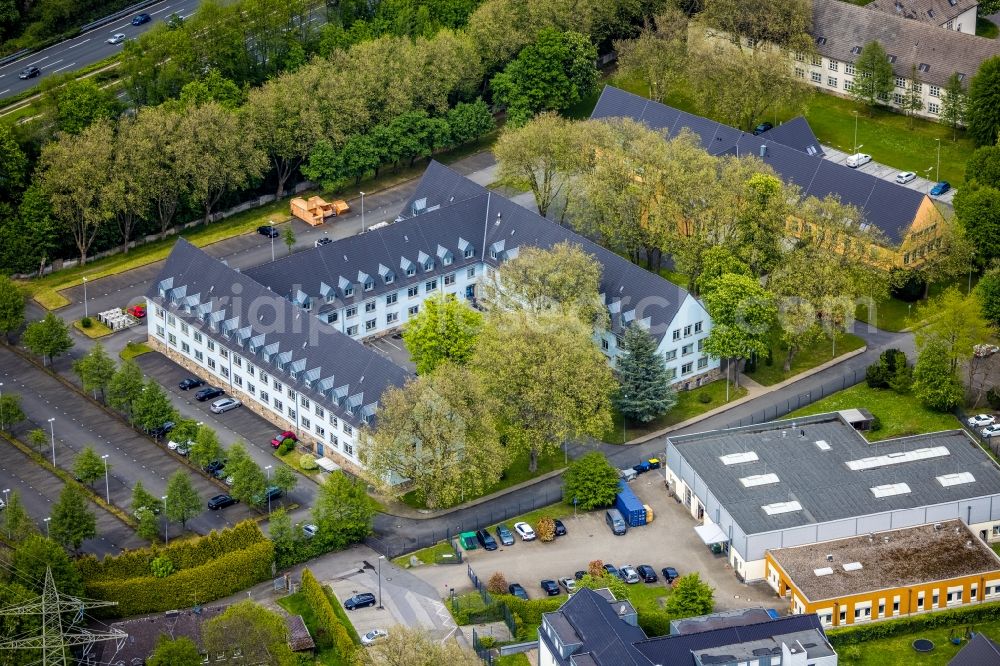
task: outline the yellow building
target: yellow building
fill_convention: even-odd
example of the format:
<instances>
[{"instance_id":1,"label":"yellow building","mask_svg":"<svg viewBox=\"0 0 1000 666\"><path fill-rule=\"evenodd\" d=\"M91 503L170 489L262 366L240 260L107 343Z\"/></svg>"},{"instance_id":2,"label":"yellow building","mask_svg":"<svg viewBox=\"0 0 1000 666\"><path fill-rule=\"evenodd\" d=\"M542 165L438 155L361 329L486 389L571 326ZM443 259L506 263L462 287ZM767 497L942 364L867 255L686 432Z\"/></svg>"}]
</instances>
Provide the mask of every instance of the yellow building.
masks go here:
<instances>
[{"instance_id":1,"label":"yellow building","mask_svg":"<svg viewBox=\"0 0 1000 666\"><path fill-rule=\"evenodd\" d=\"M767 550L764 576L772 588L788 602L790 611L795 614L816 613L824 627L835 627L956 607L985 601L1000 600L1000 557L959 519L794 547Z\"/></svg>"}]
</instances>

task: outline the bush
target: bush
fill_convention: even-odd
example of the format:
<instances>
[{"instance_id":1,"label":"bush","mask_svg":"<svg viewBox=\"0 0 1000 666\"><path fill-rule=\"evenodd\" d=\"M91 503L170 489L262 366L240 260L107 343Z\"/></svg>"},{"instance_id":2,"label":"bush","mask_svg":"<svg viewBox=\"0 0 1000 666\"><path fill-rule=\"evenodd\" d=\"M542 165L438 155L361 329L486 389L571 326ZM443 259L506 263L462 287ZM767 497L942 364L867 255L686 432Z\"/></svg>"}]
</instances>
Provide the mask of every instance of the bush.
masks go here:
<instances>
[{"instance_id":1,"label":"bush","mask_svg":"<svg viewBox=\"0 0 1000 666\"><path fill-rule=\"evenodd\" d=\"M871 432L876 432L882 429L882 423L879 417L873 415L873 418L871 426Z\"/></svg>"},{"instance_id":2,"label":"bush","mask_svg":"<svg viewBox=\"0 0 1000 666\"><path fill-rule=\"evenodd\" d=\"M307 453L302 455L299 462L300 466L303 470L310 471L318 469L318 465L315 459L312 454Z\"/></svg>"},{"instance_id":3,"label":"bush","mask_svg":"<svg viewBox=\"0 0 1000 666\"><path fill-rule=\"evenodd\" d=\"M699 393L697 398L699 402L703 404L707 404L711 402L712 398L708 393L703 391Z\"/></svg>"},{"instance_id":4,"label":"bush","mask_svg":"<svg viewBox=\"0 0 1000 666\"><path fill-rule=\"evenodd\" d=\"M604 564L602 560L593 560L588 563L588 567L587 571L589 576L596 578L603 576L606 572L603 567Z\"/></svg>"},{"instance_id":5,"label":"bush","mask_svg":"<svg viewBox=\"0 0 1000 666\"><path fill-rule=\"evenodd\" d=\"M986 397L987 401L991 408L996 410L1000 410L1000 391L995 387L988 390Z\"/></svg>"},{"instance_id":6,"label":"bush","mask_svg":"<svg viewBox=\"0 0 1000 666\"><path fill-rule=\"evenodd\" d=\"M351 635L342 623L330 597L309 569L304 569L301 578L301 590L313 611L315 632L315 641L318 648L333 648L341 658L341 663L348 664L353 664L357 662L357 647Z\"/></svg>"},{"instance_id":7,"label":"bush","mask_svg":"<svg viewBox=\"0 0 1000 666\"><path fill-rule=\"evenodd\" d=\"M538 519L536 529L539 540L543 542L552 542L555 538L555 524L553 519L547 516Z\"/></svg>"},{"instance_id":8,"label":"bush","mask_svg":"<svg viewBox=\"0 0 1000 666\"><path fill-rule=\"evenodd\" d=\"M291 452L295 447L295 441L290 438L287 438L283 440L278 449L278 453L280 456L284 456Z\"/></svg>"},{"instance_id":9,"label":"bush","mask_svg":"<svg viewBox=\"0 0 1000 666\"><path fill-rule=\"evenodd\" d=\"M88 329L92 327L93 323L90 317L83 317L80 322L82 328Z\"/></svg>"},{"instance_id":10,"label":"bush","mask_svg":"<svg viewBox=\"0 0 1000 666\"><path fill-rule=\"evenodd\" d=\"M995 621L1000 619L1000 603L992 602L969 607L938 611L926 614L862 625L841 629L827 630L827 636L833 646L839 650L842 647L890 637L924 631L935 628Z\"/></svg>"},{"instance_id":11,"label":"bush","mask_svg":"<svg viewBox=\"0 0 1000 666\"><path fill-rule=\"evenodd\" d=\"M586 454L571 462L563 476L563 499L566 504L575 504L582 510L587 511L613 505L619 486L619 471L611 464L603 453L595 451Z\"/></svg>"},{"instance_id":12,"label":"bush","mask_svg":"<svg viewBox=\"0 0 1000 666\"><path fill-rule=\"evenodd\" d=\"M502 572L498 571L491 575L487 584L487 591L494 595L508 594L508 582L505 576Z\"/></svg>"},{"instance_id":13,"label":"bush","mask_svg":"<svg viewBox=\"0 0 1000 666\"><path fill-rule=\"evenodd\" d=\"M173 564L169 558L161 556L154 559L151 564L151 568L153 575L157 578L166 578L174 572Z\"/></svg>"},{"instance_id":14,"label":"bush","mask_svg":"<svg viewBox=\"0 0 1000 666\"><path fill-rule=\"evenodd\" d=\"M526 601L512 595L502 595L497 601L507 606L515 618L519 618L520 622L516 623L517 631L516 640L529 640L536 637L536 631L542 620L542 613L552 612L559 609L566 599L558 598L548 598Z\"/></svg>"},{"instance_id":15,"label":"bush","mask_svg":"<svg viewBox=\"0 0 1000 666\"><path fill-rule=\"evenodd\" d=\"M482 649L489 649L493 648L496 644L496 640L494 636L487 635L485 636L478 636L479 646Z\"/></svg>"}]
</instances>

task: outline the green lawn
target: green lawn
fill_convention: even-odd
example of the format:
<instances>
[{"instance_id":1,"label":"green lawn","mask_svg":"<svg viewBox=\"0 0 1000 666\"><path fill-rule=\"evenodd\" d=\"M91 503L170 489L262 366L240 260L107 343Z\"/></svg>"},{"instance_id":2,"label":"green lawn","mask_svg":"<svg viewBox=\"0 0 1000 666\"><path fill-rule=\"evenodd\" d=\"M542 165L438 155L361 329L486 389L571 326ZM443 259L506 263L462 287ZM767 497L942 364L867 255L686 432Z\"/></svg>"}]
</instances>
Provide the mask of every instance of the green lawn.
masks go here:
<instances>
[{"instance_id":1,"label":"green lawn","mask_svg":"<svg viewBox=\"0 0 1000 666\"><path fill-rule=\"evenodd\" d=\"M865 666L945 666L959 651L965 644L964 640L961 646L954 646L949 639L949 634L953 629L945 627L924 630L911 634L864 642L856 645L846 646L836 648L842 664ZM995 640L1000 638L1000 621L975 624L975 631L983 633ZM924 638L931 640L936 647L929 653L918 653L912 649L913 640ZM959 625L955 629L964 636L966 625Z\"/></svg>"},{"instance_id":2,"label":"green lawn","mask_svg":"<svg viewBox=\"0 0 1000 666\"><path fill-rule=\"evenodd\" d=\"M137 343L129 342L126 345L119 354L123 361L132 360L136 357L153 351L149 346L142 342Z\"/></svg>"},{"instance_id":3,"label":"green lawn","mask_svg":"<svg viewBox=\"0 0 1000 666\"><path fill-rule=\"evenodd\" d=\"M771 365L767 365L763 360L758 363L756 369L747 375L753 380L765 386L776 384L790 377L815 367L829 361L834 358L834 350L831 342L828 338L823 338L813 344L797 352L793 358L790 372L784 372L784 361L787 355L787 346L777 339L772 342L773 361ZM864 340L852 334L845 334L837 336L835 352L837 356L859 349L865 345Z\"/></svg>"},{"instance_id":4,"label":"green lawn","mask_svg":"<svg viewBox=\"0 0 1000 666\"><path fill-rule=\"evenodd\" d=\"M982 16L977 16L976 35L990 39L996 39L1000 32L1000 28L993 22Z\"/></svg>"},{"instance_id":5,"label":"green lawn","mask_svg":"<svg viewBox=\"0 0 1000 666\"><path fill-rule=\"evenodd\" d=\"M492 661L494 666L532 666L526 654L521 653L511 655L498 657Z\"/></svg>"},{"instance_id":6,"label":"green lawn","mask_svg":"<svg viewBox=\"0 0 1000 666\"><path fill-rule=\"evenodd\" d=\"M453 555L454 552L449 542L440 542L433 546L419 550L413 553L395 558L392 561L398 566L405 568L409 567L411 556L416 556L419 560L425 564L434 564L444 556Z\"/></svg>"},{"instance_id":7,"label":"green lawn","mask_svg":"<svg viewBox=\"0 0 1000 666\"><path fill-rule=\"evenodd\" d=\"M900 395L889 389L871 389L865 384L860 384L826 397L806 407L788 414L784 419L854 408L865 408L881 420L881 430L865 433L868 439L874 441L891 438L958 428L960 424L952 414L930 411L911 395Z\"/></svg>"},{"instance_id":8,"label":"green lawn","mask_svg":"<svg viewBox=\"0 0 1000 666\"><path fill-rule=\"evenodd\" d=\"M858 321L870 323L883 330L895 332L901 331L909 325L908 320L911 314L914 304L890 297L889 299L876 303L874 307L874 318L869 313L870 309L868 305L861 304L857 306L855 316Z\"/></svg>"}]
</instances>

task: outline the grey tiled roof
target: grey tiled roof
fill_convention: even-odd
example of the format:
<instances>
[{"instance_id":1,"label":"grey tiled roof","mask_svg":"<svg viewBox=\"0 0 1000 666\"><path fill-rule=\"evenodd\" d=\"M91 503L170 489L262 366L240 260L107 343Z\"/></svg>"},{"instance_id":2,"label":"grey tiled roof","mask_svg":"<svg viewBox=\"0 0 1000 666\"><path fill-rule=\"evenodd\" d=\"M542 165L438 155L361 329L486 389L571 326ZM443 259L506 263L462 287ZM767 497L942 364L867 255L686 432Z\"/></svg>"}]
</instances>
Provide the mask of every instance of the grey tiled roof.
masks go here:
<instances>
[{"instance_id":1,"label":"grey tiled roof","mask_svg":"<svg viewBox=\"0 0 1000 666\"><path fill-rule=\"evenodd\" d=\"M672 443L738 525L748 535L890 511L1000 494L1000 469L961 429L870 443L835 413L669 438ZM869 457L938 446L946 447L949 455L854 471L845 463ZM876 499L870 488L906 482L911 492ZM975 482L944 487L935 477L960 472L972 472ZM768 473L776 473L780 482L745 488L741 478ZM797 500L802 509L768 516L761 506ZM724 465L719 456L751 451L759 457L756 462ZM822 451L816 441L827 441L830 450Z\"/></svg>"},{"instance_id":2,"label":"grey tiled roof","mask_svg":"<svg viewBox=\"0 0 1000 666\"><path fill-rule=\"evenodd\" d=\"M811 155L823 156L825 154L819 141L805 117L797 116L767 131L765 135L767 139Z\"/></svg>"},{"instance_id":3,"label":"grey tiled roof","mask_svg":"<svg viewBox=\"0 0 1000 666\"><path fill-rule=\"evenodd\" d=\"M651 128L675 135L685 128L695 133L706 150L712 154L756 155L787 182L797 185L805 196L823 197L835 194L842 203L854 205L863 213L864 221L880 229L892 245L900 245L926 196L922 193L824 159L821 154L811 155L804 151L813 132L805 133L806 120L789 121L795 126L784 131L781 125L758 137L711 120L675 109L610 86L606 86L591 116L596 119L626 117L641 121Z\"/></svg>"},{"instance_id":4,"label":"grey tiled roof","mask_svg":"<svg viewBox=\"0 0 1000 666\"><path fill-rule=\"evenodd\" d=\"M933 25L862 7L840 0L813 0L813 25L812 32L818 53L843 62L853 62L859 56L851 50L859 49L872 41L878 41L893 60L893 70L899 77L910 77L913 66L927 65L927 70L917 73L923 82L944 87L953 73L957 72L963 75L966 86L983 61L1000 53L1000 41L940 28Z\"/></svg>"},{"instance_id":5,"label":"grey tiled roof","mask_svg":"<svg viewBox=\"0 0 1000 666\"><path fill-rule=\"evenodd\" d=\"M210 256L182 238L177 241L160 274L152 283L147 295L193 328L235 350L280 381L325 406L340 417L357 426L374 414L378 401L387 388L404 384L409 374L374 351L340 332L243 273Z\"/></svg>"},{"instance_id":6,"label":"grey tiled roof","mask_svg":"<svg viewBox=\"0 0 1000 666\"><path fill-rule=\"evenodd\" d=\"M635 649L634 644L645 639L646 635L641 629L622 620L614 610L615 604L594 590L582 587L568 599L558 610L544 615L547 621L557 633L561 642L568 646L578 646L572 658L579 664L592 664L596 666L647 666L649 662ZM543 640L547 640L544 632L540 632Z\"/></svg>"},{"instance_id":7,"label":"grey tiled roof","mask_svg":"<svg viewBox=\"0 0 1000 666\"><path fill-rule=\"evenodd\" d=\"M1000 646L981 632L976 632L965 646L961 648L957 655L948 662L948 666L1000 666Z\"/></svg>"},{"instance_id":8,"label":"grey tiled roof","mask_svg":"<svg viewBox=\"0 0 1000 666\"><path fill-rule=\"evenodd\" d=\"M865 8L895 16L912 20L916 20L936 26L941 26L979 4L978 0L875 0L864 6ZM974 24L970 27L975 28Z\"/></svg>"}]
</instances>

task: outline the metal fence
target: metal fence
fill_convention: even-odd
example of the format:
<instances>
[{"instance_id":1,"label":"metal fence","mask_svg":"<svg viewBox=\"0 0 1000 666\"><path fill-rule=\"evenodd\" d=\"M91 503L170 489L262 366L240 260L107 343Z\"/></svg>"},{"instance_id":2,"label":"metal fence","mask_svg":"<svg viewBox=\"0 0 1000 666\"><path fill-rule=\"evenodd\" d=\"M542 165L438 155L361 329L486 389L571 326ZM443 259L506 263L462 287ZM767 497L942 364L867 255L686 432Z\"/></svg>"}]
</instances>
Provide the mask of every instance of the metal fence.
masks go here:
<instances>
[{"instance_id":1,"label":"metal fence","mask_svg":"<svg viewBox=\"0 0 1000 666\"><path fill-rule=\"evenodd\" d=\"M865 368L847 370L840 376L827 381L817 387L781 400L738 420L728 423L726 427L730 428L757 424L776 420L796 410L809 405L827 396L860 383L865 380Z\"/></svg>"}]
</instances>

